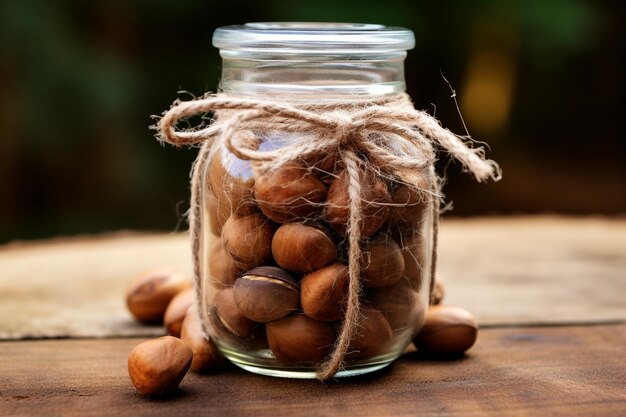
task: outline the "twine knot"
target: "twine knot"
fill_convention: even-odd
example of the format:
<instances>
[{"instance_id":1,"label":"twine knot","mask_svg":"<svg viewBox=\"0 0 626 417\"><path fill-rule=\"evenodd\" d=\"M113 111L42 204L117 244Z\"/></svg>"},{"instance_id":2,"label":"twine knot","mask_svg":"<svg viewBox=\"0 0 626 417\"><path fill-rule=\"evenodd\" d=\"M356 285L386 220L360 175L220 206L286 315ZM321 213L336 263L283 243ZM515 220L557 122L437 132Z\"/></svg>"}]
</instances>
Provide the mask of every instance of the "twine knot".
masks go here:
<instances>
[{"instance_id":1,"label":"twine knot","mask_svg":"<svg viewBox=\"0 0 626 417\"><path fill-rule=\"evenodd\" d=\"M345 146L349 144L351 140L358 132L359 126L355 123L350 115L343 111L334 111L329 116L335 124L335 134L340 146Z\"/></svg>"},{"instance_id":2,"label":"twine knot","mask_svg":"<svg viewBox=\"0 0 626 417\"><path fill-rule=\"evenodd\" d=\"M360 279L362 203L360 180L365 166L363 159L382 172L393 176L408 185L419 189L415 179L415 170L420 170L432 164L435 158L433 144L437 144L462 163L465 169L481 181L491 178L497 181L502 175L495 161L485 160L483 148L472 148L458 136L441 126L439 122L427 113L415 109L405 93L380 99L344 100L331 103L309 103L297 106L292 103L251 98L239 98L226 95L206 95L202 98L185 102L176 101L156 123L157 139L178 146L203 143L192 170L191 193L191 205L189 217L197 296L200 297L201 261L201 227L199 222L201 210L202 176L214 152L224 147L241 160L256 162L255 166L261 170L269 170L299 159L334 153L342 160L348 174L349 214L347 229L349 248L349 274L348 293L343 321L334 347L329 357L318 370L318 377L323 380L331 378L341 369L346 354L360 322ZM263 150L251 148L235 137L241 131L270 133L275 132L303 133L304 139L295 139L279 149ZM209 112L215 113L216 122L200 129L177 130L176 125L180 120ZM439 201L435 199L434 208L436 237ZM432 257L434 263L436 252L434 241ZM434 264L431 269L434 275Z\"/></svg>"}]
</instances>

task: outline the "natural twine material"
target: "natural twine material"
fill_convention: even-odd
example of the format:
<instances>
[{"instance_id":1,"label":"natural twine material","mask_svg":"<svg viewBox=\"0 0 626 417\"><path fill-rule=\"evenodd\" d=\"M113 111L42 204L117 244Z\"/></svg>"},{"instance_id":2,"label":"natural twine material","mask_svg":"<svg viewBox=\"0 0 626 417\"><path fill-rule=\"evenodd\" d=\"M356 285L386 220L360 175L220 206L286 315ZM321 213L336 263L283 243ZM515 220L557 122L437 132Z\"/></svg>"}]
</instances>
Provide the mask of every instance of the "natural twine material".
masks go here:
<instances>
[{"instance_id":1,"label":"natural twine material","mask_svg":"<svg viewBox=\"0 0 626 417\"><path fill-rule=\"evenodd\" d=\"M176 101L157 123L158 139L176 146L203 144L192 170L189 222L197 291L200 295L200 251L201 231L200 226L202 176L214 153L225 147L238 158L255 163L255 169L263 171L277 168L288 162L309 157L334 154L343 162L349 181L348 191L350 200L347 230L349 245L349 283L344 319L335 345L328 359L318 370L318 379L325 380L332 378L342 367L345 356L360 323L360 297L361 224L363 219L360 177L368 170L395 178L417 190L417 173L433 164L435 159L433 144L439 145L456 159L480 182L491 178L497 181L501 175L498 165L493 161L485 159L483 148L472 148L458 136L443 128L436 119L424 112L416 110L405 93L381 99L354 99L320 103L275 101L263 99L235 97L224 94L206 95L202 98L185 102ZM306 140L295 140L279 150L261 151L252 148L235 133L246 131L259 132L299 132L306 136ZM175 128L180 120L212 112L217 120L201 129L180 130ZM435 224L436 230L438 214L438 198L434 198ZM433 261L437 251L433 248Z\"/></svg>"}]
</instances>

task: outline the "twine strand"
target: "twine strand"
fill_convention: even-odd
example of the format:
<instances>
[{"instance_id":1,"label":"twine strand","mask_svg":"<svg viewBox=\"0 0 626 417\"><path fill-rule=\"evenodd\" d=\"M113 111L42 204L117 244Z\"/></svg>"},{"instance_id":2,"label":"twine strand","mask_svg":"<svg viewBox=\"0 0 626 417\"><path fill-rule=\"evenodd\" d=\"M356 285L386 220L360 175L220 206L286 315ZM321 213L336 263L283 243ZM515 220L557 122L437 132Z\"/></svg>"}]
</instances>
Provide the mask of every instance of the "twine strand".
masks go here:
<instances>
[{"instance_id":1,"label":"twine strand","mask_svg":"<svg viewBox=\"0 0 626 417\"><path fill-rule=\"evenodd\" d=\"M433 141L463 164L465 170L473 174L479 182L489 179L500 180L501 172L496 162L484 158L484 149L471 147L459 137L443 127L436 119L424 112L415 110L408 95L404 93L387 98L363 100L342 100L326 103L302 103L297 106L291 103L250 98L240 98L219 94L185 102L175 101L171 108L159 119L155 127L158 140L177 146L203 145L192 170L189 219L197 297L200 299L201 255L201 233L200 216L201 212L203 175L213 153L223 146L239 159L254 162L262 170L277 168L286 163L313 155L337 154L343 162L348 175L349 215L347 230L349 245L349 283L344 316L337 340L328 358L318 370L318 379L325 380L331 378L342 368L346 354L360 323L360 292L361 224L363 219L360 175L363 171L358 154L364 153L367 160L383 172L396 176L411 186L416 186L411 170L419 170L434 163ZM262 131L307 132L306 140L295 140L278 150L262 151L251 148L236 134L242 131ZM213 123L199 129L178 130L177 125L181 120L212 112L216 118ZM437 233L438 204L433 204L435 218L434 241ZM436 258L436 249L433 245L432 260ZM439 185L437 180L434 188L438 193Z\"/></svg>"},{"instance_id":2,"label":"twine strand","mask_svg":"<svg viewBox=\"0 0 626 417\"><path fill-rule=\"evenodd\" d=\"M360 317L360 305L359 298L361 290L360 273L360 261L362 252L360 246L361 234L362 212L361 186L359 174L358 159L352 150L348 150L343 155L343 160L348 176L349 183L348 190L350 202L349 207L349 217L347 227L349 246L348 258L349 262L349 274L348 293L344 310L343 322L335 345L329 359L321 367L318 372L318 379L325 380L332 378L342 366L346 353L357 329Z\"/></svg>"}]
</instances>

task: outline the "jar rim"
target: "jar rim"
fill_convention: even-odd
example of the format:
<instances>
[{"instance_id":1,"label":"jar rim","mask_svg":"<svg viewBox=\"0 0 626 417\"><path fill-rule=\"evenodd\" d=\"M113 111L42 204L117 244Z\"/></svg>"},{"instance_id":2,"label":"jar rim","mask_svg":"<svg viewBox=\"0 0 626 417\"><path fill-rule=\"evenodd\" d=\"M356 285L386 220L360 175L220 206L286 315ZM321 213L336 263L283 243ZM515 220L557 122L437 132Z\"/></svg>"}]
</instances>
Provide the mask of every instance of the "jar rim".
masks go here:
<instances>
[{"instance_id":1,"label":"jar rim","mask_svg":"<svg viewBox=\"0 0 626 417\"><path fill-rule=\"evenodd\" d=\"M368 54L373 53L378 54L391 53L409 50L415 46L415 39L412 30L400 27L389 27L377 24L357 23L311 22L254 22L241 25L222 26L214 31L212 44L221 50L290 54Z\"/></svg>"}]
</instances>

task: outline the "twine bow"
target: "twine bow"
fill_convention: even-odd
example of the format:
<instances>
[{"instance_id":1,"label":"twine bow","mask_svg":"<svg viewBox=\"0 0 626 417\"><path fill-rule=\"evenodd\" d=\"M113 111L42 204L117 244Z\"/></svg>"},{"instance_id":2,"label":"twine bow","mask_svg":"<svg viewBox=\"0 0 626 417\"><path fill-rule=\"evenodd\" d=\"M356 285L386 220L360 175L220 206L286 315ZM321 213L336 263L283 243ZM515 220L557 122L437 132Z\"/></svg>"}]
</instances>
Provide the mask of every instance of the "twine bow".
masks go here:
<instances>
[{"instance_id":1,"label":"twine bow","mask_svg":"<svg viewBox=\"0 0 626 417\"><path fill-rule=\"evenodd\" d=\"M363 163L359 155L364 155L368 163L385 173L394 175L410 186L415 186L414 173L434 163L433 141L461 162L466 170L472 173L479 182L492 178L497 181L501 175L498 165L493 161L485 159L483 148L471 148L460 138L441 126L438 121L426 113L414 109L408 95L402 94L383 99L342 101L324 104L307 103L299 106L289 103L251 98L240 98L223 95L207 95L203 98L185 102L175 102L157 123L157 138L176 146L203 144L192 171L192 193L189 217L196 283L200 283L200 202L202 183L201 177L212 153L224 146L239 159L253 162L262 170L272 169L300 158L327 153L337 155L343 163L348 174L349 214L347 229L349 248L349 282L343 322L335 345L328 360L318 369L318 377L323 380L331 378L341 369L347 351L358 327L360 316L360 277L362 205L360 177ZM270 132L297 132L305 134L306 139L294 141L279 149L263 151L251 148L235 134L241 131ZM210 112L216 115L217 121L206 127L194 130L177 130L176 126L180 120Z\"/></svg>"}]
</instances>

